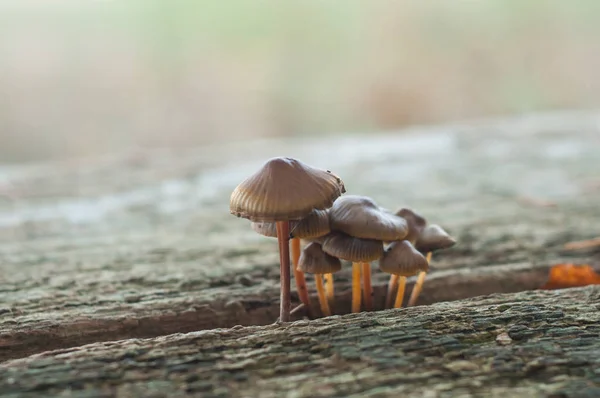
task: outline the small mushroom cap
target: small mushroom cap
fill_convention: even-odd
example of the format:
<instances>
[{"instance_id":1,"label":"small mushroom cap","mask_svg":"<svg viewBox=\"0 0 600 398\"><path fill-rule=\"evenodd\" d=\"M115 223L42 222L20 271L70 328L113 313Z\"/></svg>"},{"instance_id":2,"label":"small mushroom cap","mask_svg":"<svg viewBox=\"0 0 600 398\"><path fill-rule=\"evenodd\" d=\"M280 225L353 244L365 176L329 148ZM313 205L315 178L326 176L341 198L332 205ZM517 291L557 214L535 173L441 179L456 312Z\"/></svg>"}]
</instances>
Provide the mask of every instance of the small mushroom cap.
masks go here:
<instances>
[{"instance_id":1,"label":"small mushroom cap","mask_svg":"<svg viewBox=\"0 0 600 398\"><path fill-rule=\"evenodd\" d=\"M449 235L443 228L435 224L431 224L424 228L417 240L415 246L417 250L423 253L450 248L456 244L456 240Z\"/></svg>"},{"instance_id":2,"label":"small mushroom cap","mask_svg":"<svg viewBox=\"0 0 600 398\"><path fill-rule=\"evenodd\" d=\"M276 222L251 222L251 228L257 233L264 236L276 238L277 236L276 226Z\"/></svg>"},{"instance_id":3,"label":"small mushroom cap","mask_svg":"<svg viewBox=\"0 0 600 398\"><path fill-rule=\"evenodd\" d=\"M314 274L319 274L334 273L340 271L342 267L341 261L339 259L332 256L323 251L322 247L319 243L311 242L302 251L299 259L298 270L304 272Z\"/></svg>"},{"instance_id":4,"label":"small mushroom cap","mask_svg":"<svg viewBox=\"0 0 600 398\"><path fill-rule=\"evenodd\" d=\"M404 240L402 241L397 241L392 243L379 262L379 267L383 272L406 277L415 275L422 271L427 272L429 269L427 259L419 252L415 248L409 241Z\"/></svg>"},{"instance_id":5,"label":"small mushroom cap","mask_svg":"<svg viewBox=\"0 0 600 398\"><path fill-rule=\"evenodd\" d=\"M329 219L328 214L326 210L313 210L310 214L301 220L295 221L290 221L290 235L292 238L311 239L323 236L330 232ZM251 227L255 232L268 237L277 237L276 222L251 222Z\"/></svg>"},{"instance_id":6,"label":"small mushroom cap","mask_svg":"<svg viewBox=\"0 0 600 398\"><path fill-rule=\"evenodd\" d=\"M329 212L330 217L331 229L335 231L339 231L351 236L364 239L371 239L385 241L393 241L402 239L408 234L408 226L405 220L390 213L384 211L370 198L365 196L351 195L347 195L337 199L333 205Z\"/></svg>"},{"instance_id":7,"label":"small mushroom cap","mask_svg":"<svg viewBox=\"0 0 600 398\"><path fill-rule=\"evenodd\" d=\"M294 238L309 239L320 237L328 234L331 230L330 228L329 215L327 210L318 210L314 209L308 216L297 222L292 222L290 226L290 236Z\"/></svg>"},{"instance_id":8,"label":"small mushroom cap","mask_svg":"<svg viewBox=\"0 0 600 398\"><path fill-rule=\"evenodd\" d=\"M332 232L324 238L322 245L324 251L329 254L340 259L356 262L370 262L379 259L383 254L383 242L379 240L365 239L358 238L339 232Z\"/></svg>"},{"instance_id":9,"label":"small mushroom cap","mask_svg":"<svg viewBox=\"0 0 600 398\"><path fill-rule=\"evenodd\" d=\"M419 236L427 224L426 219L417 213L413 210L408 208L400 208L395 214L396 216L401 217L407 221L408 227L408 233L404 239L410 241L414 245Z\"/></svg>"},{"instance_id":10,"label":"small mushroom cap","mask_svg":"<svg viewBox=\"0 0 600 398\"><path fill-rule=\"evenodd\" d=\"M272 222L279 221L299 220L306 216L314 209L323 210L329 208L338 197L345 192L344 184L340 178L329 171L314 168L296 159L279 157L269 160L256 172L240 183L233 191L230 198L230 213L254 221Z\"/></svg>"}]
</instances>

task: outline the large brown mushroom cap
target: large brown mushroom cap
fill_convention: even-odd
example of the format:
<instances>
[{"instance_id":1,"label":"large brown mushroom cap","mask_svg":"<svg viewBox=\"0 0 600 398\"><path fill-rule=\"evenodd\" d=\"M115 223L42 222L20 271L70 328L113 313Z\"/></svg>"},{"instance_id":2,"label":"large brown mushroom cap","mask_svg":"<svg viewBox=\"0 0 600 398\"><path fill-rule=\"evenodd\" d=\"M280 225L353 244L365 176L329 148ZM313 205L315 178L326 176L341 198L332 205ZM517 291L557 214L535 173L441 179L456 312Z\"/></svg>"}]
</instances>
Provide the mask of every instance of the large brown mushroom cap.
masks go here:
<instances>
[{"instance_id":1,"label":"large brown mushroom cap","mask_svg":"<svg viewBox=\"0 0 600 398\"><path fill-rule=\"evenodd\" d=\"M313 274L319 274L334 273L340 271L342 267L341 262L339 259L332 256L323 251L321 245L315 242L312 242L305 247L302 251L299 259L298 268L300 271Z\"/></svg>"},{"instance_id":2,"label":"large brown mushroom cap","mask_svg":"<svg viewBox=\"0 0 600 398\"><path fill-rule=\"evenodd\" d=\"M356 262L370 262L379 259L383 254L383 242L379 240L365 239L358 238L339 232L332 232L324 238L322 245L324 251L329 254L340 259Z\"/></svg>"},{"instance_id":3,"label":"large brown mushroom cap","mask_svg":"<svg viewBox=\"0 0 600 398\"><path fill-rule=\"evenodd\" d=\"M416 241L415 248L422 253L450 248L456 244L456 240L454 239L444 230L439 225L431 224L424 228Z\"/></svg>"},{"instance_id":4,"label":"large brown mushroom cap","mask_svg":"<svg viewBox=\"0 0 600 398\"><path fill-rule=\"evenodd\" d=\"M309 215L298 221L290 221L290 235L292 238L311 239L327 235L330 231L328 212L325 210L313 210ZM252 222L251 227L255 232L268 237L277 237L276 226L276 222Z\"/></svg>"},{"instance_id":5,"label":"large brown mushroom cap","mask_svg":"<svg viewBox=\"0 0 600 398\"><path fill-rule=\"evenodd\" d=\"M357 238L386 241L402 240L408 233L408 226L405 220L383 210L370 198L365 196L349 195L337 198L329 212L330 216L331 230L340 231Z\"/></svg>"},{"instance_id":6,"label":"large brown mushroom cap","mask_svg":"<svg viewBox=\"0 0 600 398\"><path fill-rule=\"evenodd\" d=\"M417 251L409 241L405 240L401 241L397 241L392 243L379 262L379 267L382 271L387 273L406 277L415 275L422 271L427 272L429 268L427 260L421 253Z\"/></svg>"},{"instance_id":7,"label":"large brown mushroom cap","mask_svg":"<svg viewBox=\"0 0 600 398\"><path fill-rule=\"evenodd\" d=\"M413 210L408 208L400 208L395 214L396 216L401 217L407 221L408 227L408 233L403 239L410 241L414 245L416 241L426 226L427 222L425 218L417 213Z\"/></svg>"},{"instance_id":8,"label":"large brown mushroom cap","mask_svg":"<svg viewBox=\"0 0 600 398\"><path fill-rule=\"evenodd\" d=\"M238 185L232 193L230 199L230 213L254 221L270 222L296 220L302 219L314 209L323 210L329 208L338 197L346 191L341 179L330 172L312 167L296 159L279 157L268 160L260 169Z\"/></svg>"}]
</instances>

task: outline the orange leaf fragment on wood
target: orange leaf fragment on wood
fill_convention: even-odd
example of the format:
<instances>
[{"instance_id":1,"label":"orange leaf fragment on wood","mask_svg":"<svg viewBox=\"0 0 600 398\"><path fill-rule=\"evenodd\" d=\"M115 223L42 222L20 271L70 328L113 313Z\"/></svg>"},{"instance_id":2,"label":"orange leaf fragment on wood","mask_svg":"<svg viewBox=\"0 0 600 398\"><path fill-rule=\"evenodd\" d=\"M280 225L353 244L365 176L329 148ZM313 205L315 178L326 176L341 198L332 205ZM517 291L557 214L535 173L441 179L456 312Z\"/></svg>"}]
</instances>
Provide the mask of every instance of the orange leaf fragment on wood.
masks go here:
<instances>
[{"instance_id":1,"label":"orange leaf fragment on wood","mask_svg":"<svg viewBox=\"0 0 600 398\"><path fill-rule=\"evenodd\" d=\"M559 264L551 267L548 282L540 288L547 290L568 288L573 287L580 287L590 285L600 284L600 275L594 271L592 267L588 265Z\"/></svg>"}]
</instances>

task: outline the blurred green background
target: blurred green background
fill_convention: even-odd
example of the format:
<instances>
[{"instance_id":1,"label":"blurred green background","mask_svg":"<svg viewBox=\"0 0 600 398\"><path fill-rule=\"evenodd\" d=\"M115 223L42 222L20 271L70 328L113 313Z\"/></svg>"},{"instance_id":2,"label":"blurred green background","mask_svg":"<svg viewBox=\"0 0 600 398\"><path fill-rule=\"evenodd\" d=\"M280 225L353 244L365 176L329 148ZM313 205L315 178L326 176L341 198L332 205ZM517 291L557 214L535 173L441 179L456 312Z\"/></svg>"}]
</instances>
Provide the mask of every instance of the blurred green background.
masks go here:
<instances>
[{"instance_id":1,"label":"blurred green background","mask_svg":"<svg viewBox=\"0 0 600 398\"><path fill-rule=\"evenodd\" d=\"M406 126L554 109L596 108L600 101L600 3L596 0L579 1L519 0L459 1L249 1L0 0L0 163L96 155L145 147L190 147L210 142L279 136L362 133L396 129Z\"/></svg>"}]
</instances>

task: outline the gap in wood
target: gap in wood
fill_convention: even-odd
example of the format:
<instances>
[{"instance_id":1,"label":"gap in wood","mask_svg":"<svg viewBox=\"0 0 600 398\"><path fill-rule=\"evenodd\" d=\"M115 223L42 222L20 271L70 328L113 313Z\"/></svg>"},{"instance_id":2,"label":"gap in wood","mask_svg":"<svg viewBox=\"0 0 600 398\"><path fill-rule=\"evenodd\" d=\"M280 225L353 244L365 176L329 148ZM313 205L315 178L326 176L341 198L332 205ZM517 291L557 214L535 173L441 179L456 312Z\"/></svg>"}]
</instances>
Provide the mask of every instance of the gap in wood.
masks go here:
<instances>
[{"instance_id":1,"label":"gap in wood","mask_svg":"<svg viewBox=\"0 0 600 398\"><path fill-rule=\"evenodd\" d=\"M490 266L483 268L440 271L428 275L416 305L430 305L440 302L453 301L498 293L514 293L538 289L546 282L550 266L541 266L533 267L529 264L512 264L510 265ZM336 290L334 311L335 315L342 315L351 313L351 289L347 282L336 285ZM384 310L387 291L387 283L373 284L373 299L375 311ZM406 307L414 286L416 278L410 278L407 283L402 307ZM312 311L316 318L321 317L316 295L311 295ZM306 316L300 310L292 319L299 320Z\"/></svg>"},{"instance_id":2,"label":"gap in wood","mask_svg":"<svg viewBox=\"0 0 600 398\"><path fill-rule=\"evenodd\" d=\"M19 331L10 336L4 335L0 342L0 361L22 357L49 350L70 348L92 343L135 338L148 338L171 334L238 326L259 326L275 323L279 312L278 290L270 289L260 295L254 294L241 300L227 301L221 300L195 306L194 310L158 314L150 316L109 317L92 319L80 318L48 328L43 326L31 331ZM428 275L417 305L428 305L445 301L452 301L497 293L513 293L537 289L546 282L551 265L535 266L528 264L505 265L436 271ZM342 315L351 312L351 292L348 277L341 274L336 281L334 315ZM387 290L386 275L374 273L373 284L374 305L377 310L383 309ZM404 303L407 303L416 278L410 278L407 284ZM314 317L320 317L317 295L311 295ZM300 311L292 316L292 321L305 319L304 313ZM314 290L314 283L309 279L309 288ZM299 304L298 298L294 296L293 305Z\"/></svg>"}]
</instances>

